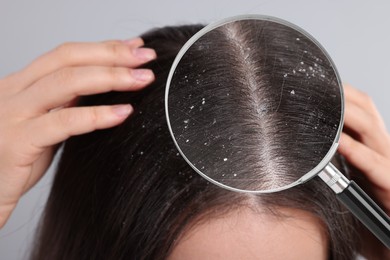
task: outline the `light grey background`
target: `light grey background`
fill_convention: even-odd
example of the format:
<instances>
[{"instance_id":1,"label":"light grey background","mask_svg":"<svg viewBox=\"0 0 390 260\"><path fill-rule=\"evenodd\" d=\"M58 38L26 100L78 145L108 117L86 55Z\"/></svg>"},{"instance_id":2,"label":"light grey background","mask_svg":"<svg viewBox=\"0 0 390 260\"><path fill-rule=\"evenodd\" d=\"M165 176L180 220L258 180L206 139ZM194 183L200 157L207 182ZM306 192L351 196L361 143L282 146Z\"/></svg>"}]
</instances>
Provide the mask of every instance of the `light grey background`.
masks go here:
<instances>
[{"instance_id":1,"label":"light grey background","mask_svg":"<svg viewBox=\"0 0 390 260\"><path fill-rule=\"evenodd\" d=\"M322 0L283 0L253 1L247 0L231 1L221 0L217 1L203 0L192 1L174 0L154 0L144 1L126 0L114 1L100 0L96 1L80 0L55 1L51 0L37 1L0 0L0 78L23 67L39 55L66 41L98 41L108 39L124 39L133 37L151 28L159 26L202 22L206 23L230 16L241 14L254 13L270 15L285 19L302 27L314 36L327 49L339 70L343 81L348 82L372 96L388 127L390 122L390 93L388 79L390 75L390 1ZM41 181L23 197L8 223L0 232L0 259L26 259L31 242L34 236L34 230L43 208L50 188L53 171L52 168Z\"/></svg>"}]
</instances>

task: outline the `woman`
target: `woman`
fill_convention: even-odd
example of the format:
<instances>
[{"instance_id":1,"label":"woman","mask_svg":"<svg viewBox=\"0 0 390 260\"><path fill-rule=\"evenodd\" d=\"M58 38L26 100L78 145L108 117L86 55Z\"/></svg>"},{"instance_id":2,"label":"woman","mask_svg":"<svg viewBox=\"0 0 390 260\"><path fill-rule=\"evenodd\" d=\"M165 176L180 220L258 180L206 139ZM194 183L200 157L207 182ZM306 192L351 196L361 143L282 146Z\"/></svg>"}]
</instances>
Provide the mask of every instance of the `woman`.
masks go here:
<instances>
[{"instance_id":1,"label":"woman","mask_svg":"<svg viewBox=\"0 0 390 260\"><path fill-rule=\"evenodd\" d=\"M83 98L79 103L82 108L63 108L47 114L42 111L56 108L73 99L76 94L89 94L99 92L95 90L74 91L61 99L47 98L45 106L41 105L39 112L32 111L28 120L20 125L38 128L37 124L47 122L60 114L85 111L91 106L132 103L135 109L131 118L115 128L72 138L67 141L49 199L33 259L191 259L226 257L222 254L227 252L231 259L289 257L317 259L350 259L359 248L358 223L339 204L330 190L319 181L315 180L285 192L258 196L228 192L210 184L194 173L178 154L169 135L165 121L163 107L163 92L169 68L180 47L203 26L184 26L159 29L143 35L145 46L156 50L159 59L145 66L155 72L156 80L150 87L138 93L121 93L115 92ZM373 183L387 187L382 181L385 177L376 173L384 171L387 163L385 146L377 142L378 138L358 129L367 129L367 122L360 119L352 120L346 118L346 126L360 138L365 145L345 135L340 150L351 163L364 172ZM33 144L42 149L30 153L29 161L25 162L19 158L14 160L25 166L22 173L34 175L32 164L40 157L46 159L43 148L63 140L69 136L115 125L121 122L128 113L122 112L122 117L96 117L94 126L78 125L79 119L70 117L65 132L46 126L48 133L34 135ZM347 104L347 117L365 108L367 103L362 101L362 95L352 88L346 88ZM14 93L8 88L9 96L18 96L13 103L35 92L43 93L35 76L28 84ZM381 130L379 139L388 136L371 104L366 119L375 122ZM6 180L15 182L22 189L14 197L18 198L27 184L35 182L34 177L24 179L24 183L20 186L21 176L11 178L4 174ZM373 169L367 170L360 160L360 156L383 161ZM119 79L109 82L118 84L116 88L101 87L100 91L123 90L129 83L118 86ZM379 188L373 191L384 203L389 191ZM77 64L78 51L69 47L75 55L67 64ZM25 72L27 76L36 73L33 63ZM6 79L11 84L21 78L14 75ZM286 155L283 164L291 166L291 158ZM272 82L275 77L265 69L261 73L269 76ZM204 68L194 66L192 73L202 72ZM1 164L4 169L18 169L13 163L7 168ZM239 29L236 36L240 38L245 30ZM137 44L131 43L130 49L142 44L136 40ZM124 45L114 43L119 52ZM274 241L284 248L272 247ZM289 167L290 173L294 176L294 167ZM255 239L267 238L264 242ZM123 61L120 66L129 65ZM147 81L136 86L144 86ZM287 153L279 149L279 154ZM308 149L306 154L314 154ZM36 63L45 61L44 57ZM50 71L58 70L57 66ZM9 188L13 193L17 190ZM265 247L258 246L267 243ZM303 236L306 240L300 241Z\"/></svg>"}]
</instances>

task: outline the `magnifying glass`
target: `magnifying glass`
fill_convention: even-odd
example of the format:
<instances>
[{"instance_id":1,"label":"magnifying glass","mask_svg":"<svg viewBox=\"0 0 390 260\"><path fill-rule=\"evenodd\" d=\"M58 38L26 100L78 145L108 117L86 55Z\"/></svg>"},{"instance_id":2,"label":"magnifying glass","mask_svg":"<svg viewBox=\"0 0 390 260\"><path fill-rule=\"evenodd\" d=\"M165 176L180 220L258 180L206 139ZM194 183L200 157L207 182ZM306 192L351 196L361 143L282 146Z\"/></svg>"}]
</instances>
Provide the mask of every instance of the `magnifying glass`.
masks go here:
<instances>
[{"instance_id":1,"label":"magnifying glass","mask_svg":"<svg viewBox=\"0 0 390 260\"><path fill-rule=\"evenodd\" d=\"M339 75L334 64L326 51L313 37L302 29L286 21L272 17L255 15L233 17L208 25L192 37L182 48L174 61L168 77L165 96L165 108L169 129L175 144L181 155L194 170L209 181L223 188L238 192L245 192L258 194L282 191L305 182L318 175L336 194L337 198L379 239L390 249L390 220L386 213L354 182L349 180L330 162L336 151L343 126L344 108L343 90ZM232 166L243 165L241 169Z\"/></svg>"}]
</instances>

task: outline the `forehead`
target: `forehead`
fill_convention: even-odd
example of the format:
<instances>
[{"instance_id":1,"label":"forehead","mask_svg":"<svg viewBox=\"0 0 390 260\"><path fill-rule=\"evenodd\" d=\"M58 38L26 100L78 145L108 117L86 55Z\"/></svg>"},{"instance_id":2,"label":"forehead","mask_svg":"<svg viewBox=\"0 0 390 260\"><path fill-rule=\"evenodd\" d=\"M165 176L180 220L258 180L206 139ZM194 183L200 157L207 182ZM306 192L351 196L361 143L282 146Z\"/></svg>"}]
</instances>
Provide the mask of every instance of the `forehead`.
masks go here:
<instances>
[{"instance_id":1,"label":"forehead","mask_svg":"<svg viewBox=\"0 0 390 260\"><path fill-rule=\"evenodd\" d=\"M173 260L185 259L189 260L202 259L218 260L249 259L279 259L283 260L294 259L311 259L316 260L327 259L327 239L321 222L310 213L304 211L292 209L283 209L281 213L286 216L281 217L277 217L267 214L257 213L249 209L241 209L219 218L212 218L195 226L186 232L178 242L168 259Z\"/></svg>"}]
</instances>

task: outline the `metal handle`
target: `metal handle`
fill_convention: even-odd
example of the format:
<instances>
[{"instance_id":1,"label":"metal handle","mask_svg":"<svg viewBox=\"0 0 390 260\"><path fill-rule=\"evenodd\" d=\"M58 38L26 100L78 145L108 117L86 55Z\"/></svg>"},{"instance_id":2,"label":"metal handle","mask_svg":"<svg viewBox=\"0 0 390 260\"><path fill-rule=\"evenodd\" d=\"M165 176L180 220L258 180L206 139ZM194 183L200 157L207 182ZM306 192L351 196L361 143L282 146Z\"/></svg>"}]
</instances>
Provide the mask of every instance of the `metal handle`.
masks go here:
<instances>
[{"instance_id":1,"label":"metal handle","mask_svg":"<svg viewBox=\"0 0 390 260\"><path fill-rule=\"evenodd\" d=\"M329 164L319 175L324 182L335 192L338 199L368 228L386 247L390 249L390 218L355 182L349 180L339 172L335 165Z\"/></svg>"}]
</instances>

